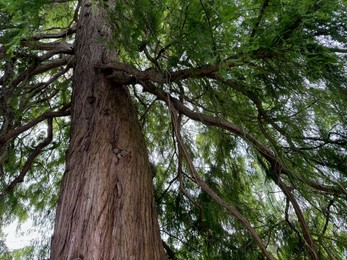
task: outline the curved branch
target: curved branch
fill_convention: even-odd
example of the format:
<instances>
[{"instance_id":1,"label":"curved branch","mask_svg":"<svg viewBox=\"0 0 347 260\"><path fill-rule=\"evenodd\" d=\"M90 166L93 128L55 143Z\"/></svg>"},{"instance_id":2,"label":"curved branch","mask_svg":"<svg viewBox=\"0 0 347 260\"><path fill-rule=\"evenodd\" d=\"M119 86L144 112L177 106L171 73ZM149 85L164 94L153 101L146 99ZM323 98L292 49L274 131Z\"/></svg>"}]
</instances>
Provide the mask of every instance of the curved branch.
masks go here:
<instances>
[{"instance_id":1,"label":"curved branch","mask_svg":"<svg viewBox=\"0 0 347 260\"><path fill-rule=\"evenodd\" d=\"M279 177L275 178L271 176L273 180L280 188L285 195L289 200L293 206L294 210L296 214L302 230L305 241L306 241L309 252L311 259L317 260L319 259L315 248L315 244L303 214L300 206L290 189Z\"/></svg>"},{"instance_id":2,"label":"curved branch","mask_svg":"<svg viewBox=\"0 0 347 260\"><path fill-rule=\"evenodd\" d=\"M34 126L39 123L47 119L51 119L55 117L59 117L66 116L70 115L70 111L66 109L68 109L70 105L65 105L61 110L53 112L49 112L45 113L29 122L26 124L12 130L8 132L1 136L0 137L0 144L2 144L13 138L17 137L20 134L26 131Z\"/></svg>"},{"instance_id":3,"label":"curved branch","mask_svg":"<svg viewBox=\"0 0 347 260\"><path fill-rule=\"evenodd\" d=\"M177 117L176 113L172 107L168 107L170 108L173 119L174 130L177 141L182 151L187 163L189 170L199 186L216 202L221 206L227 211L229 215L231 215L235 217L244 224L244 225L251 234L260 249L263 253L268 259L275 260L274 256L268 251L267 251L265 246L262 240L252 226L248 221L238 210L231 206L222 199L218 194L214 192L198 174L193 163L189 153L185 145L178 127L177 122Z\"/></svg>"},{"instance_id":4,"label":"curved branch","mask_svg":"<svg viewBox=\"0 0 347 260\"><path fill-rule=\"evenodd\" d=\"M145 82L141 81L140 83L143 87L144 91L154 94L156 96L167 104L173 106L177 110L186 116L196 121L202 122L203 124L212 126L216 126L229 131L238 136L242 138L249 143L253 145L262 156L272 164L283 165L275 156L272 150L270 149L251 135L244 129L226 120L219 118L206 115L201 113L195 112L185 106L177 99L171 96L167 93L157 88L150 82ZM285 169L284 165L282 169Z\"/></svg>"},{"instance_id":5,"label":"curved branch","mask_svg":"<svg viewBox=\"0 0 347 260\"><path fill-rule=\"evenodd\" d=\"M228 131L232 133L241 138L251 145L272 165L276 166L277 169L281 169L281 173L288 175L292 175L291 171L277 158L272 150L264 144L259 141L253 136L244 129L237 126L226 120L219 118L206 115L202 113L192 111L192 110L185 106L177 99L173 97L168 93L157 88L153 83L140 81L139 83L143 86L144 91L154 94L159 99L163 101L167 104L171 104L173 107L186 116L193 120L198 121L206 125L219 127ZM329 193L338 194L345 194L347 193L342 187L338 186L330 186L317 183L313 181L304 179L299 176L295 176L301 181L313 188L322 191Z\"/></svg>"},{"instance_id":6,"label":"curved branch","mask_svg":"<svg viewBox=\"0 0 347 260\"><path fill-rule=\"evenodd\" d=\"M202 207L196 201L189 193L186 189L185 186L184 179L183 164L184 152L181 146L178 143L178 155L177 153L178 159L178 164L177 169L178 173L179 185L180 191L186 196L189 201L199 209L199 216L198 220L201 221L202 219ZM175 122L173 119L172 122L173 132L177 131L181 132L182 113L179 113L178 118L176 118L176 124L175 126ZM173 142L175 142L175 138L173 135ZM174 128L176 127L177 129Z\"/></svg>"},{"instance_id":7,"label":"curved branch","mask_svg":"<svg viewBox=\"0 0 347 260\"><path fill-rule=\"evenodd\" d=\"M28 87L28 90L25 91L24 94L33 93L30 97L32 97L38 93L39 92L40 92L48 86L54 82L66 73L73 67L68 65L70 64L68 64L64 69L60 71L53 75L52 76L50 79L44 82L41 82L32 86Z\"/></svg>"},{"instance_id":8,"label":"curved branch","mask_svg":"<svg viewBox=\"0 0 347 260\"><path fill-rule=\"evenodd\" d=\"M312 259L318 259L315 250L314 242L310 233L299 204L290 190L290 189L279 177L281 173L285 173L287 175L291 175L290 171L275 155L272 150L258 140L244 129L225 120L218 118L209 116L201 113L197 113L184 106L180 101L172 97L167 93L158 89L152 84L148 82L141 82L142 85L145 91L152 93L165 102L169 107L173 107L177 110L193 120L199 121L207 125L217 126L226 130L240 137L244 140L252 145L269 163L273 172L270 176L276 185L278 185L282 191L291 202L293 206L299 222L303 231L303 234L308 246Z\"/></svg>"},{"instance_id":9,"label":"curved branch","mask_svg":"<svg viewBox=\"0 0 347 260\"><path fill-rule=\"evenodd\" d=\"M53 118L51 117L47 119L48 130L47 128L47 136L34 150L30 155L27 160L19 175L6 187L2 193L0 193L0 201L4 198L5 194L12 191L15 187L15 186L24 181L24 178L31 167L36 157L40 154L43 149L44 148L50 144L53 138Z\"/></svg>"},{"instance_id":10,"label":"curved branch","mask_svg":"<svg viewBox=\"0 0 347 260\"><path fill-rule=\"evenodd\" d=\"M50 61L46 63L40 64L35 63L30 66L27 70L22 73L15 79L11 82L11 86L16 86L21 83L21 82L29 79L33 76L61 66L68 65L68 64L73 62L73 57L63 57L65 58Z\"/></svg>"}]
</instances>

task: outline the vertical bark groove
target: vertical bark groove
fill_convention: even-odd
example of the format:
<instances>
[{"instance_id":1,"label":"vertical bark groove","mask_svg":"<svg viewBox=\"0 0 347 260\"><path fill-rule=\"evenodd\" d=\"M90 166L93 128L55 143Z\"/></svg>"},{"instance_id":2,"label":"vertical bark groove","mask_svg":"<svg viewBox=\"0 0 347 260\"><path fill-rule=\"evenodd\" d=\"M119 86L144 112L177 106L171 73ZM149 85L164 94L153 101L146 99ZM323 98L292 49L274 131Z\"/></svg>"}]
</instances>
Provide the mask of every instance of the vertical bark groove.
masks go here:
<instances>
[{"instance_id":1,"label":"vertical bark groove","mask_svg":"<svg viewBox=\"0 0 347 260\"><path fill-rule=\"evenodd\" d=\"M104 45L107 39L104 31L105 21L101 8L92 5L87 1L82 1L80 18L76 36L76 60L74 73L71 128L72 132L68 155L67 164L58 205L54 235L52 241L51 259L157 259L165 258L160 236L154 202L152 180L144 139L127 89L120 85L112 84L99 72L95 68L102 60L103 55L106 51Z\"/></svg>"}]
</instances>

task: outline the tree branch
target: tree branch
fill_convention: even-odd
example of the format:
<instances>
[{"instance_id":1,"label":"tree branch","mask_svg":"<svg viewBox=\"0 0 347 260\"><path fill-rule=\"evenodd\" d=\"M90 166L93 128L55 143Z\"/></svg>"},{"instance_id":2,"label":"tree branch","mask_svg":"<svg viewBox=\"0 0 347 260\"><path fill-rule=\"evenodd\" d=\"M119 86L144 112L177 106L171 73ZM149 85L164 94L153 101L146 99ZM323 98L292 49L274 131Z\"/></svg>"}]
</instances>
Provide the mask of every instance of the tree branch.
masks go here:
<instances>
[{"instance_id":1,"label":"tree branch","mask_svg":"<svg viewBox=\"0 0 347 260\"><path fill-rule=\"evenodd\" d=\"M281 179L278 174L274 175L270 175L273 180L279 187L285 195L289 200L293 206L294 210L296 214L302 230L305 241L306 241L309 252L311 259L317 260L319 259L316 251L315 244L305 219L300 206L290 189Z\"/></svg>"},{"instance_id":2,"label":"tree branch","mask_svg":"<svg viewBox=\"0 0 347 260\"><path fill-rule=\"evenodd\" d=\"M170 247L164 240L162 240L162 244L163 244L165 250L168 257L168 259L173 259L171 260L177 259L175 255L175 253Z\"/></svg>"},{"instance_id":3,"label":"tree branch","mask_svg":"<svg viewBox=\"0 0 347 260\"><path fill-rule=\"evenodd\" d=\"M16 86L21 83L21 82L29 79L33 76L47 71L57 67L66 65L73 62L73 57L63 57L65 58L50 61L46 63L40 64L35 63L30 66L27 70L22 73L15 79L11 82L11 86Z\"/></svg>"},{"instance_id":4,"label":"tree branch","mask_svg":"<svg viewBox=\"0 0 347 260\"><path fill-rule=\"evenodd\" d=\"M66 37L71 35L75 33L77 27L75 26L73 26L61 32L55 33L48 34L50 33L44 34L46 33L37 34L31 37L32 40L49 39L62 38L66 38Z\"/></svg>"},{"instance_id":5,"label":"tree branch","mask_svg":"<svg viewBox=\"0 0 347 260\"><path fill-rule=\"evenodd\" d=\"M208 116L204 114L194 112L185 106L178 100L172 97L167 93L158 89L152 84L148 82L141 82L144 90L154 94L160 99L164 101L169 107L173 107L185 115L194 120L199 121L207 125L217 126L231 132L240 137L250 144L270 163L273 174L270 175L275 184L279 186L282 191L291 202L293 206L299 222L302 228L304 237L307 243L312 259L318 259L313 240L300 207L294 196L290 190L280 178L280 174L284 173L289 176L291 175L291 171L284 165L281 160L276 157L273 151L259 141L245 130L225 120L219 118Z\"/></svg>"},{"instance_id":6,"label":"tree branch","mask_svg":"<svg viewBox=\"0 0 347 260\"><path fill-rule=\"evenodd\" d=\"M157 89L153 84L149 82L145 82L141 81L140 83L143 87L144 91L151 93L157 96L160 100L164 101L168 105L173 106L174 108L188 117L196 121L202 122L206 125L215 126L225 129L242 138L247 142L253 145L260 154L271 163L276 163L281 165L282 163L275 158L273 151L267 147L250 134L244 129L238 126L220 118L209 116L201 113L195 112L183 105L178 99L174 98L164 91Z\"/></svg>"},{"instance_id":7,"label":"tree branch","mask_svg":"<svg viewBox=\"0 0 347 260\"><path fill-rule=\"evenodd\" d=\"M199 209L199 214L198 221L202 221L202 209L201 205L198 204L185 188L184 179L183 164L184 152L181 146L178 143L178 164L177 168L178 174L178 178L180 183L179 187L181 192L187 197L189 201ZM175 128L175 124L174 126L175 121L172 119L173 134L176 131L181 131L181 127L182 113L179 113L179 114L176 120L176 124L177 130ZM173 142L175 142L175 136L173 136Z\"/></svg>"},{"instance_id":8,"label":"tree branch","mask_svg":"<svg viewBox=\"0 0 347 260\"><path fill-rule=\"evenodd\" d=\"M31 49L39 50L52 51L63 53L71 54L71 52L73 48L73 44L70 44L64 41L46 42L33 41L23 40L21 43L22 45Z\"/></svg>"},{"instance_id":9,"label":"tree branch","mask_svg":"<svg viewBox=\"0 0 347 260\"><path fill-rule=\"evenodd\" d=\"M64 69L60 71L55 74L47 81L38 83L33 86L28 87L28 89L26 89L25 94L31 93L34 92L30 97L36 96L35 95L39 92L40 92L48 86L54 82L70 70L72 66L67 65Z\"/></svg>"},{"instance_id":10,"label":"tree branch","mask_svg":"<svg viewBox=\"0 0 347 260\"><path fill-rule=\"evenodd\" d=\"M15 187L15 186L24 181L24 178L31 167L36 157L40 154L43 149L44 148L50 144L53 138L53 118L51 117L47 119L48 130L47 128L47 136L34 150L30 155L27 160L19 175L6 187L2 193L0 193L0 201L4 198L5 194L12 191Z\"/></svg>"},{"instance_id":11,"label":"tree branch","mask_svg":"<svg viewBox=\"0 0 347 260\"><path fill-rule=\"evenodd\" d=\"M185 79L192 78L200 78L206 76L212 75L213 73L217 72L223 67L233 67L238 65L230 60L226 60L220 65L211 65L209 64L200 66L196 68L186 69L170 72L163 73L153 68L142 71L126 63L117 62L117 63L102 64L98 64L97 69L101 69L107 76L111 80L122 84L127 85L135 83L139 81L150 81L162 84L164 83L177 82Z\"/></svg>"},{"instance_id":12,"label":"tree branch","mask_svg":"<svg viewBox=\"0 0 347 260\"><path fill-rule=\"evenodd\" d=\"M329 50L333 52L342 53L347 53L347 49L335 48L326 48Z\"/></svg>"},{"instance_id":13,"label":"tree branch","mask_svg":"<svg viewBox=\"0 0 347 260\"><path fill-rule=\"evenodd\" d=\"M53 112L49 112L45 113L29 122L26 124L12 130L8 132L1 136L0 137L0 144L2 144L13 138L17 137L20 134L26 131L34 126L39 123L47 119L51 119L54 117L59 117L66 116L70 115L70 111L66 109L68 109L70 105L65 105L61 110Z\"/></svg>"},{"instance_id":14,"label":"tree branch","mask_svg":"<svg viewBox=\"0 0 347 260\"><path fill-rule=\"evenodd\" d=\"M154 94L159 99L163 101L168 105L170 104L176 109L183 114L193 120L201 122L206 125L219 127L228 131L232 133L241 138L254 147L270 164L276 166L279 170L280 168L282 173L291 177L292 173L275 155L273 151L264 144L259 141L253 136L247 132L247 130L239 127L226 120L219 118L206 115L202 113L195 112L183 105L183 103L177 99L173 97L168 93L157 88L153 83L140 81L139 83L143 86L144 91ZM320 184L309 180L304 179L299 176L294 176L306 184L310 185L311 187L328 193L339 194L346 194L346 191L342 187L338 186L337 187Z\"/></svg>"},{"instance_id":15,"label":"tree branch","mask_svg":"<svg viewBox=\"0 0 347 260\"><path fill-rule=\"evenodd\" d=\"M253 38L254 37L261 22L263 18L264 14L266 8L268 7L269 3L270 0L264 0L264 1L260 10L259 15L255 24L252 30L251 34L251 38Z\"/></svg>"},{"instance_id":16,"label":"tree branch","mask_svg":"<svg viewBox=\"0 0 347 260\"><path fill-rule=\"evenodd\" d=\"M274 256L268 251L267 251L265 246L263 242L255 230L244 216L237 210L224 201L224 200L208 186L198 174L192 161L189 152L188 152L183 140L177 124L177 117L176 112L173 107L169 106L172 115L175 135L178 143L182 151L187 163L189 170L199 186L216 202L221 206L227 211L229 215L231 215L235 217L244 224L247 229L251 234L260 249L263 253L268 259L275 260Z\"/></svg>"}]
</instances>

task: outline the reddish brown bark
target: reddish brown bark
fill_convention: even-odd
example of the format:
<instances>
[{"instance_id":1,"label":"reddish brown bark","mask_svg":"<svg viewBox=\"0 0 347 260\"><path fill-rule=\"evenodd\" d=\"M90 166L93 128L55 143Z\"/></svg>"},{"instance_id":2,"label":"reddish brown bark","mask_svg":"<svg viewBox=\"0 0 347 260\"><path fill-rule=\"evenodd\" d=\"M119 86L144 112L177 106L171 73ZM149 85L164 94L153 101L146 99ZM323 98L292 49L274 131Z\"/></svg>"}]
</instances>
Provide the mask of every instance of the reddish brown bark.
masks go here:
<instances>
[{"instance_id":1,"label":"reddish brown bark","mask_svg":"<svg viewBox=\"0 0 347 260\"><path fill-rule=\"evenodd\" d=\"M110 82L95 67L106 58L107 51L104 46L108 36L102 13L99 7L91 5L96 1L82 1L79 24L77 28L72 108L72 131L71 140L67 157L67 166L63 181L57 212L54 235L52 240L51 253L51 260L72 259L164 259L165 257L160 237L154 202L152 180L145 144L129 94L125 87Z\"/></svg>"}]
</instances>

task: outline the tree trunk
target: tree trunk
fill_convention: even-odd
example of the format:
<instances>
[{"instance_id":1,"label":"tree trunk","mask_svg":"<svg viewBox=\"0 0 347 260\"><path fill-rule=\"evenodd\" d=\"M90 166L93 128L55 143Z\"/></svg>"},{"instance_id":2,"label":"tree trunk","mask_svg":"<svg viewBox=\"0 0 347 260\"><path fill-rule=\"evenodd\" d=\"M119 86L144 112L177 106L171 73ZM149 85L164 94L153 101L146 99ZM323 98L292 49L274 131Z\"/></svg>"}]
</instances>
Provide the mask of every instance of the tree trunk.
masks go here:
<instances>
[{"instance_id":1,"label":"tree trunk","mask_svg":"<svg viewBox=\"0 0 347 260\"><path fill-rule=\"evenodd\" d=\"M76 37L71 126L71 140L67 157L67 163L57 209L55 228L51 248L51 260L74 259L164 259L165 255L160 237L159 228L154 203L152 177L143 136L127 89L121 85L112 84L96 69L99 63L106 61L109 52L105 46L109 36L102 8L95 5L96 1L82 1L80 16Z\"/></svg>"}]
</instances>

